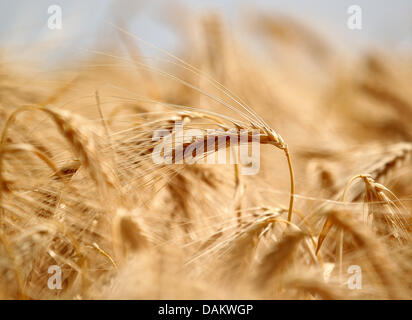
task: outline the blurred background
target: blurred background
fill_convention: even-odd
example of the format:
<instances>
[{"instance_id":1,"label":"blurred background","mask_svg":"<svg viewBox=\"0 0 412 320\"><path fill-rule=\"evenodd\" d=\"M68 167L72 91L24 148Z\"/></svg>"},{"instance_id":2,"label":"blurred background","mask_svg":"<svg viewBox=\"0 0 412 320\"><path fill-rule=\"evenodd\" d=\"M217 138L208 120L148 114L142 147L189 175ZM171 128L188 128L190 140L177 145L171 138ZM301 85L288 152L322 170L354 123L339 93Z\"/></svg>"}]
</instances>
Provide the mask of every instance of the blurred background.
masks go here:
<instances>
[{"instance_id":1,"label":"blurred background","mask_svg":"<svg viewBox=\"0 0 412 320\"><path fill-rule=\"evenodd\" d=\"M239 21L244 22L246 16L255 12L274 13L289 16L307 24L343 50L351 51L374 47L389 48L393 50L411 51L412 47L412 1L406 0L387 1L383 0L343 0L339 1L317 0L313 1L291 0L258 0L254 1L236 0L184 0L172 1L156 0L152 1L106 0L79 0L61 1L41 0L36 1L18 0L0 0L0 40L3 47L13 50L13 54L35 56L36 54L49 62L72 56L82 55L89 48L98 42L107 43L114 35L113 28L110 23L121 24L134 34L168 50L174 51L179 44L179 38L176 33L176 25L197 18L198 14L207 11L218 12L229 26L239 27ZM362 30L351 30L347 27L348 9L351 5L359 5L362 9ZM51 30L46 26L49 16L48 9L49 5L59 5L62 9L62 30Z\"/></svg>"}]
</instances>

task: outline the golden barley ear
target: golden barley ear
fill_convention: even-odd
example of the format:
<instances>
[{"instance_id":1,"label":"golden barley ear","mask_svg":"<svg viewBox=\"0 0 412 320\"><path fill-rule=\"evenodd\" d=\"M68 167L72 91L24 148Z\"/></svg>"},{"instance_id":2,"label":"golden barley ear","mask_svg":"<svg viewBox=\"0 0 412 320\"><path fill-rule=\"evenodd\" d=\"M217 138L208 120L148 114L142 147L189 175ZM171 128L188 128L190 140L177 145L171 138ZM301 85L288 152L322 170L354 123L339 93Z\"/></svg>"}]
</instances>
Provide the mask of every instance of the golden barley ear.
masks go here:
<instances>
[{"instance_id":1,"label":"golden barley ear","mask_svg":"<svg viewBox=\"0 0 412 320\"><path fill-rule=\"evenodd\" d=\"M285 273L286 269L290 268L293 262L295 253L299 245L304 238L304 234L299 231L295 230L287 232L280 241L276 243L274 243L262 259L255 271L257 275L255 279L256 286L259 288L266 288L273 285L273 279L276 277Z\"/></svg>"},{"instance_id":2,"label":"golden barley ear","mask_svg":"<svg viewBox=\"0 0 412 320\"><path fill-rule=\"evenodd\" d=\"M116 210L116 214L113 221L113 240L115 247L116 254L119 258L123 260L132 254L140 252L148 248L148 242L147 238L143 233L141 228L135 219L131 211L124 208L119 208Z\"/></svg>"}]
</instances>

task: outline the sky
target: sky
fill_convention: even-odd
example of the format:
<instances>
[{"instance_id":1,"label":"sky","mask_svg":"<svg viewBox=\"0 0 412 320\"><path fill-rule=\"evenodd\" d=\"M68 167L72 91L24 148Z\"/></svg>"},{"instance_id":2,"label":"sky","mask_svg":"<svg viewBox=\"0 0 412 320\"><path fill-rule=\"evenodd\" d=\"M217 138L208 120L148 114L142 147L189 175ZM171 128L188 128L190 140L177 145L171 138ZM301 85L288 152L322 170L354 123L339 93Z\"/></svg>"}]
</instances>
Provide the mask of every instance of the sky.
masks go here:
<instances>
[{"instance_id":1,"label":"sky","mask_svg":"<svg viewBox=\"0 0 412 320\"><path fill-rule=\"evenodd\" d=\"M108 22L116 11L120 17L130 17L132 22L128 29L134 34L168 50L172 50L177 40L176 35L165 17L164 12L173 12L173 6L185 6L198 12L209 10L219 11L229 23L236 23L236 17L253 7L257 10L286 14L300 19L324 34L348 47L360 48L374 46L386 48L412 50L412 0L312 0L181 0L177 1L167 0L135 1L125 0L0 0L0 39L1 47L10 47L22 54L30 54L33 49L41 47L45 55L58 57L81 54L94 45L97 39L114 35L104 31L109 27ZM352 5L359 5L362 10L362 30L351 30L347 28L348 7ZM59 5L62 9L62 30L51 30L46 26L50 14L46 11L50 5ZM126 8L120 12L118 8Z\"/></svg>"}]
</instances>

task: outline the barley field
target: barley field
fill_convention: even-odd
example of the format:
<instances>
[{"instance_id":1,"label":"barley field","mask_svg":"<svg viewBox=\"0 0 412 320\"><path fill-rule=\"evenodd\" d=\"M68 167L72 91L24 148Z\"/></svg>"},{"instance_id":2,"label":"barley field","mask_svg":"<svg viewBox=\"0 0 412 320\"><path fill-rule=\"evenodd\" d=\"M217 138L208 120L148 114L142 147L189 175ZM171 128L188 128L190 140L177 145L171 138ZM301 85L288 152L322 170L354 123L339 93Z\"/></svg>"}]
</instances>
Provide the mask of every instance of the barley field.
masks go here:
<instances>
[{"instance_id":1,"label":"barley field","mask_svg":"<svg viewBox=\"0 0 412 320\"><path fill-rule=\"evenodd\" d=\"M410 299L412 295L411 182L412 124L412 58L406 54L374 49L351 55L341 51L310 26L287 16L257 13L247 19L244 26L255 41L253 45L235 32L217 12L203 12L194 19L174 21L183 45L173 54L128 31L127 23L114 22L110 26L115 37L102 41L84 57L61 62L58 68L44 72L35 62L16 59L8 50L0 51L0 226L0 299ZM201 159L219 153L229 160L233 150L229 142L241 132L246 133L246 146L252 147L252 132L258 132L258 173L242 174L248 163L179 163L178 147ZM178 139L177 122L186 130L209 134L173 146L168 163L157 163L152 159L162 140L154 139L154 132L167 131L173 139ZM147 57L143 48L150 48L154 54ZM192 150L190 142L202 148Z\"/></svg>"}]
</instances>

